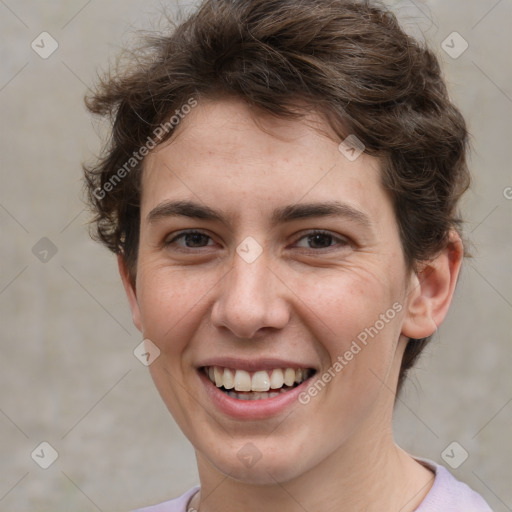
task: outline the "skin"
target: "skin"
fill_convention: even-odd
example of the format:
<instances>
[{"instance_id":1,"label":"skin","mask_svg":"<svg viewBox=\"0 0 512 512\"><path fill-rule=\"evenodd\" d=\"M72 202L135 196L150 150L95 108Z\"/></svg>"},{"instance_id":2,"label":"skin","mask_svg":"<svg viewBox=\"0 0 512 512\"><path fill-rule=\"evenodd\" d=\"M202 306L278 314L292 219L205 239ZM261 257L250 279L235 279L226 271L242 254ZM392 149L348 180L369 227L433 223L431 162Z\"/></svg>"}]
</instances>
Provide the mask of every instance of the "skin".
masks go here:
<instances>
[{"instance_id":1,"label":"skin","mask_svg":"<svg viewBox=\"0 0 512 512\"><path fill-rule=\"evenodd\" d=\"M137 328L162 351L150 367L151 375L167 407L196 450L202 492L190 503L202 512L245 510L286 511L309 510L338 511L414 510L431 488L434 475L395 445L392 435L392 415L401 358L408 338L421 338L432 334L443 319L450 304L462 258L462 243L454 232L446 249L415 273L406 266L390 198L381 185L379 160L364 154L352 163L339 150L336 140L325 135L326 124L317 116L291 121L262 116L237 99L202 101L181 123L172 139L147 156L142 180L141 233L136 275L133 281L120 256L120 270ZM349 349L353 340L397 303L403 308L307 405L299 403L272 417L249 421L228 417L213 406L198 375L197 366L208 357L229 356L242 358L275 357L294 361L316 369L320 376ZM318 216L273 223L274 210L291 205L340 201L363 214L367 222L349 216ZM150 213L161 204L186 200L217 210L224 220L208 220L182 216L160 215L151 219ZM264 250L257 260L249 264L236 253L237 246L250 235ZM262 457L249 469L236 455L248 442L255 446ZM175 238L183 230L201 230L207 237ZM307 238L313 229L328 232L319 238Z\"/></svg>"}]
</instances>

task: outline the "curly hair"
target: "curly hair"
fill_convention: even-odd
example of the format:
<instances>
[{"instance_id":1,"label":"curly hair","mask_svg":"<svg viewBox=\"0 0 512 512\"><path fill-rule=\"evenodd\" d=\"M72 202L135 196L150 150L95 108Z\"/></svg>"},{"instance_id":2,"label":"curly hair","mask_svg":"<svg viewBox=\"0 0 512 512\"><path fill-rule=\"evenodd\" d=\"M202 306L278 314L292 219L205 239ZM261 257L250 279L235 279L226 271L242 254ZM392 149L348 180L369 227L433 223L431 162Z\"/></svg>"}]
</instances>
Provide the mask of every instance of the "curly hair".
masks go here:
<instances>
[{"instance_id":1,"label":"curly hair","mask_svg":"<svg viewBox=\"0 0 512 512\"><path fill-rule=\"evenodd\" d=\"M214 99L222 95L238 97L262 112L283 118L299 118L312 110L320 114L340 139L354 133L364 144L366 153L380 157L382 184L391 197L407 266L413 270L446 247L451 229L460 232L461 221L457 211L458 200L468 187L470 178L466 162L468 135L463 117L449 99L438 61L433 52L404 32L394 14L385 7L369 1L343 0L206 0L186 20L166 33L149 36L131 66L111 71L101 79L94 93L85 99L90 113L109 118L112 125L111 135L97 161L84 168L89 202L95 214L93 235L115 253L122 254L131 276L135 277L140 225L140 184L145 155L156 145L172 137L174 124L169 118L182 118L186 106L192 107L204 98ZM430 338L409 341L402 363L398 389L412 366Z\"/></svg>"}]
</instances>

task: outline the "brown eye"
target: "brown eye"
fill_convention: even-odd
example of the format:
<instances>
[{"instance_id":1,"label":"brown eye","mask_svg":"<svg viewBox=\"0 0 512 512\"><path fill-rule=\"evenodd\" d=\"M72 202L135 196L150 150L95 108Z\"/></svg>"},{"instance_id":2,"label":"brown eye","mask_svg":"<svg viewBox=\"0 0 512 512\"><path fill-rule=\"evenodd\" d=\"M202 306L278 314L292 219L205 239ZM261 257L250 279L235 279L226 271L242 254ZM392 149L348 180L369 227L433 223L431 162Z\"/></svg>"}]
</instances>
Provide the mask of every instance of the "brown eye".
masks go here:
<instances>
[{"instance_id":1,"label":"brown eye","mask_svg":"<svg viewBox=\"0 0 512 512\"><path fill-rule=\"evenodd\" d=\"M335 246L339 246L341 247L346 245L349 243L344 238L337 236L328 232L313 232L307 234L299 239L295 246L307 249L324 249Z\"/></svg>"},{"instance_id":2,"label":"brown eye","mask_svg":"<svg viewBox=\"0 0 512 512\"><path fill-rule=\"evenodd\" d=\"M325 248L331 246L334 238L330 235L322 234L315 234L313 235L308 235L307 239L309 246L316 249L321 248Z\"/></svg>"},{"instance_id":3,"label":"brown eye","mask_svg":"<svg viewBox=\"0 0 512 512\"><path fill-rule=\"evenodd\" d=\"M190 248L198 248L205 247L212 244L209 242L213 242L209 236L201 232L196 231L184 232L178 235L171 240L165 243L169 245L175 244L181 247Z\"/></svg>"}]
</instances>

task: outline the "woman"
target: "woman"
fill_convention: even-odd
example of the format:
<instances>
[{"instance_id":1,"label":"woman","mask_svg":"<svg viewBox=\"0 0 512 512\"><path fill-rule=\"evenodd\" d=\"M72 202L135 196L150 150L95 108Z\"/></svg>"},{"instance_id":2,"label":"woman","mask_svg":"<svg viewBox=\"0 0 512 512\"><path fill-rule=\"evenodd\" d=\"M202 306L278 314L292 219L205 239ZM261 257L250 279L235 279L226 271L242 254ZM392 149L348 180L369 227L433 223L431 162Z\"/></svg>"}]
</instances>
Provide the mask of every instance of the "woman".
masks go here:
<instances>
[{"instance_id":1,"label":"woman","mask_svg":"<svg viewBox=\"0 0 512 512\"><path fill-rule=\"evenodd\" d=\"M449 309L464 253L456 204L470 182L465 159L467 136L464 120L448 98L436 57L403 32L392 14L383 8L349 0L245 0L208 0L171 34L153 39L146 48L145 61L105 80L87 103L93 113L113 118L112 138L99 161L85 170L99 239L115 252L135 323L145 338L145 356L158 391L175 419L195 448L201 485L177 499L143 511L337 511L490 511L482 498L433 462L415 459L394 444L392 432L393 404L407 373Z\"/></svg>"}]
</instances>

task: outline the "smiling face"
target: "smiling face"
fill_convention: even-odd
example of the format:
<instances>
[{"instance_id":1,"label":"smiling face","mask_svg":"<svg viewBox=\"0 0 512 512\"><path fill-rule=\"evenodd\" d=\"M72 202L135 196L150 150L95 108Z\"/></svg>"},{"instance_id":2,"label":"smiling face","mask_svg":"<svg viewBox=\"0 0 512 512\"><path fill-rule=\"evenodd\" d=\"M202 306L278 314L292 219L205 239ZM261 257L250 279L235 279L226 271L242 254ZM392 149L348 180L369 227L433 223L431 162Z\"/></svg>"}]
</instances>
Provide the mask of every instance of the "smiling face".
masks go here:
<instances>
[{"instance_id":1,"label":"smiling face","mask_svg":"<svg viewBox=\"0 0 512 512\"><path fill-rule=\"evenodd\" d=\"M255 116L244 103L233 100L200 103L181 124L173 139L146 158L142 181L141 230L135 289L123 274L137 328L160 349L160 355L149 368L165 404L196 449L200 466L250 482L288 481L329 460L359 456L390 437L392 407L401 358L407 335L408 310L416 282L405 263L391 201L380 184L379 160L363 154L352 163L338 149L338 144L311 126L320 119L293 121L264 118L255 123Z\"/></svg>"}]
</instances>

